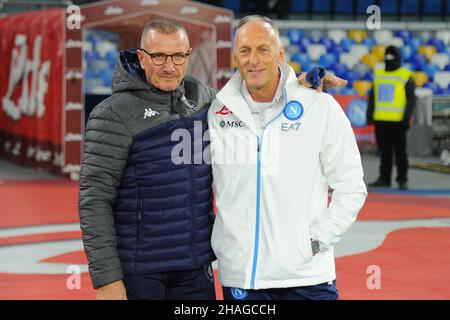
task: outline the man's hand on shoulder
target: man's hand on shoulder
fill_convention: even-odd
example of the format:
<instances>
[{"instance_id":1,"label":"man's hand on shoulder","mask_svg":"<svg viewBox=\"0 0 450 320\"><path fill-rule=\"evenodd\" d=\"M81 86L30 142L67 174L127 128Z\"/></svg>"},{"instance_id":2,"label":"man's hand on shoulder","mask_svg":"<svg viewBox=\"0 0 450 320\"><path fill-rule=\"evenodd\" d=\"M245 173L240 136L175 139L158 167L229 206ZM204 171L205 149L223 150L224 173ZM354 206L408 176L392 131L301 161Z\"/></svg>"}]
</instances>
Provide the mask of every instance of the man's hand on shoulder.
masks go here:
<instances>
[{"instance_id":1,"label":"man's hand on shoulder","mask_svg":"<svg viewBox=\"0 0 450 320\"><path fill-rule=\"evenodd\" d=\"M321 83L316 89L317 91L321 91L324 89L326 90L332 87L347 85L347 80L341 78L331 74L326 74L321 81ZM309 88L314 87L312 86L314 85L307 81L307 72L302 72L298 78L298 80L299 84Z\"/></svg>"},{"instance_id":2,"label":"man's hand on shoulder","mask_svg":"<svg viewBox=\"0 0 450 320\"><path fill-rule=\"evenodd\" d=\"M119 280L106 285L97 289L97 300L127 300L126 290L122 280Z\"/></svg>"}]
</instances>

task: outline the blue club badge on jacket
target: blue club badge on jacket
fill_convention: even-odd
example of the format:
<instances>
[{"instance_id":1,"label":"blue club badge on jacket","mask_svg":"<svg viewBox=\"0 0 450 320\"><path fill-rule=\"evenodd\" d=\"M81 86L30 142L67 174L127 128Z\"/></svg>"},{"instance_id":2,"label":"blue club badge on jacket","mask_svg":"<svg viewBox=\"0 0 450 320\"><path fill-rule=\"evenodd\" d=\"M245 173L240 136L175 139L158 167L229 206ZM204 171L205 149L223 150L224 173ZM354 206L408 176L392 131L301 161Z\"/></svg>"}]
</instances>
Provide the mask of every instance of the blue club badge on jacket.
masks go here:
<instances>
[{"instance_id":1,"label":"blue club badge on jacket","mask_svg":"<svg viewBox=\"0 0 450 320\"><path fill-rule=\"evenodd\" d=\"M302 117L304 110L303 106L302 105L299 101L291 100L286 105L283 111L284 116L288 119L292 121L297 120Z\"/></svg>"}]
</instances>

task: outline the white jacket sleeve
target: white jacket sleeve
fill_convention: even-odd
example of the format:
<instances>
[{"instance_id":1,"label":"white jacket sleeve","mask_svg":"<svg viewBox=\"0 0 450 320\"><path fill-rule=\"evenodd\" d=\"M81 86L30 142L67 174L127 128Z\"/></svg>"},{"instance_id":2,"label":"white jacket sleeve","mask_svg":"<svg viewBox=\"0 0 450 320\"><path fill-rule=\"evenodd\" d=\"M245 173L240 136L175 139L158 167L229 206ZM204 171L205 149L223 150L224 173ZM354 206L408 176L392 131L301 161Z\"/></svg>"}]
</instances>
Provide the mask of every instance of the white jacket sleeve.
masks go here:
<instances>
[{"instance_id":1,"label":"white jacket sleeve","mask_svg":"<svg viewBox=\"0 0 450 320\"><path fill-rule=\"evenodd\" d=\"M328 208L323 211L311 225L311 238L320 241L327 247L332 246L341 239L342 235L347 231L356 219L358 213L362 207L367 195L367 190L363 178L363 172L360 155L354 134L349 121L338 102L332 96L328 96L329 105L324 107L328 107L327 130L323 139L321 148L320 157L321 164L329 186L332 190L332 198Z\"/></svg>"}]
</instances>

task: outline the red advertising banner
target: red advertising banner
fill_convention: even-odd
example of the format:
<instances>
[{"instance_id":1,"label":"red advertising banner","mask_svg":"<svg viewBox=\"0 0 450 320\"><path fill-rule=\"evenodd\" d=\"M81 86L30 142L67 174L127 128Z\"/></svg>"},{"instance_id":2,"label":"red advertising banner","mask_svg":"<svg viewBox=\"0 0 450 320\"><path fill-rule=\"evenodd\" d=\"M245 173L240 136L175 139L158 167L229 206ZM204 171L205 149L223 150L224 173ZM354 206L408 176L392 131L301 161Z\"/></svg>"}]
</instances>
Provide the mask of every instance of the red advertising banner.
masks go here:
<instances>
[{"instance_id":1,"label":"red advertising banner","mask_svg":"<svg viewBox=\"0 0 450 320\"><path fill-rule=\"evenodd\" d=\"M0 76L0 95L1 99L0 116L0 147L2 156L16 163L38 167L57 173L61 173L61 91L62 53L59 49L62 45L62 22L64 10L55 9L8 16L0 20L0 27L1 41L0 52L2 59L2 66Z\"/></svg>"}]
</instances>

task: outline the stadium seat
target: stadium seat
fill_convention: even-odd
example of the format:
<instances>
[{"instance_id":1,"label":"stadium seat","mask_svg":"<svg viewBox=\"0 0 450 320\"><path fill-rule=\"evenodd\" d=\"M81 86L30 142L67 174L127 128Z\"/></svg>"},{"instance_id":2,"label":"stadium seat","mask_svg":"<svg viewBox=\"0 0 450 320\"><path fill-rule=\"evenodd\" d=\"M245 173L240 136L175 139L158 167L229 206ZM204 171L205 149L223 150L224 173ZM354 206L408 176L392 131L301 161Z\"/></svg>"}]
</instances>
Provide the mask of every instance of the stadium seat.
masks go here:
<instances>
[{"instance_id":1,"label":"stadium seat","mask_svg":"<svg viewBox=\"0 0 450 320\"><path fill-rule=\"evenodd\" d=\"M415 70L414 66L410 63L404 63L403 66L409 70L411 71L415 71Z\"/></svg>"},{"instance_id":2,"label":"stadium seat","mask_svg":"<svg viewBox=\"0 0 450 320\"><path fill-rule=\"evenodd\" d=\"M423 70L424 66L427 64L427 60L425 56L419 54L415 54L410 57L409 62L413 65L416 70Z\"/></svg>"},{"instance_id":3,"label":"stadium seat","mask_svg":"<svg viewBox=\"0 0 450 320\"><path fill-rule=\"evenodd\" d=\"M353 67L353 71L357 73L361 79L362 78L363 78L366 73L371 70L370 67L366 64L362 63L358 63Z\"/></svg>"},{"instance_id":4,"label":"stadium seat","mask_svg":"<svg viewBox=\"0 0 450 320\"><path fill-rule=\"evenodd\" d=\"M434 78L435 73L439 71L439 66L435 65L436 64L428 63L430 64L426 64L423 68L423 70L428 76L430 81L432 81Z\"/></svg>"},{"instance_id":5,"label":"stadium seat","mask_svg":"<svg viewBox=\"0 0 450 320\"><path fill-rule=\"evenodd\" d=\"M106 57L105 58L108 62L110 67L113 68L116 66L117 60L117 51L110 51L106 53Z\"/></svg>"},{"instance_id":6,"label":"stadium seat","mask_svg":"<svg viewBox=\"0 0 450 320\"><path fill-rule=\"evenodd\" d=\"M397 37L402 38L405 43L412 38L412 35L410 31L406 30L399 30L401 31L397 31L394 33L395 37Z\"/></svg>"},{"instance_id":7,"label":"stadium seat","mask_svg":"<svg viewBox=\"0 0 450 320\"><path fill-rule=\"evenodd\" d=\"M445 67L444 71L450 71L450 64L447 64Z\"/></svg>"},{"instance_id":8,"label":"stadium seat","mask_svg":"<svg viewBox=\"0 0 450 320\"><path fill-rule=\"evenodd\" d=\"M419 38L424 42L422 43L427 43L433 36L433 32L431 31L422 31L418 32L418 34Z\"/></svg>"},{"instance_id":9,"label":"stadium seat","mask_svg":"<svg viewBox=\"0 0 450 320\"><path fill-rule=\"evenodd\" d=\"M346 74L348 72L348 68L345 64L337 63L333 66L333 69L332 69L335 75L342 78L344 74Z\"/></svg>"},{"instance_id":10,"label":"stadium seat","mask_svg":"<svg viewBox=\"0 0 450 320\"><path fill-rule=\"evenodd\" d=\"M109 52L111 51L116 52L117 50L116 46L114 43L107 41L99 41L97 45L97 50L99 53L101 58L105 58L108 51Z\"/></svg>"},{"instance_id":11,"label":"stadium seat","mask_svg":"<svg viewBox=\"0 0 450 320\"><path fill-rule=\"evenodd\" d=\"M428 76L425 72L421 71L415 71L417 72L413 72L412 76L414 80L417 87L422 87L428 80Z\"/></svg>"},{"instance_id":12,"label":"stadium seat","mask_svg":"<svg viewBox=\"0 0 450 320\"><path fill-rule=\"evenodd\" d=\"M319 43L319 42L324 36L323 31L319 30L312 30L310 33L310 37L313 43Z\"/></svg>"},{"instance_id":13,"label":"stadium seat","mask_svg":"<svg viewBox=\"0 0 450 320\"><path fill-rule=\"evenodd\" d=\"M342 64L346 65L349 69L352 69L356 63L360 62L359 61L358 57L350 53L342 53L339 58L339 62Z\"/></svg>"},{"instance_id":14,"label":"stadium seat","mask_svg":"<svg viewBox=\"0 0 450 320\"><path fill-rule=\"evenodd\" d=\"M312 44L307 47L307 51L309 56L312 61L317 61L320 57L321 55L326 53L327 51L325 46L321 44Z\"/></svg>"},{"instance_id":15,"label":"stadium seat","mask_svg":"<svg viewBox=\"0 0 450 320\"><path fill-rule=\"evenodd\" d=\"M326 53L322 55L321 55L319 59L318 64L322 66L327 69L330 69L336 64L337 60L337 56L331 53Z\"/></svg>"},{"instance_id":16,"label":"stadium seat","mask_svg":"<svg viewBox=\"0 0 450 320\"><path fill-rule=\"evenodd\" d=\"M440 40L444 42L444 44L448 46L450 43L450 30L440 30L436 32L435 38ZM449 4L450 6L450 3Z\"/></svg>"},{"instance_id":17,"label":"stadium seat","mask_svg":"<svg viewBox=\"0 0 450 320\"><path fill-rule=\"evenodd\" d=\"M379 57L376 55L372 53L368 53L362 57L362 62L369 66L371 70L372 69L373 70L376 64L377 64L381 61Z\"/></svg>"},{"instance_id":18,"label":"stadium seat","mask_svg":"<svg viewBox=\"0 0 450 320\"><path fill-rule=\"evenodd\" d=\"M366 45L362 44L354 44L350 49L350 53L358 57L358 61L359 60L366 54L369 53L369 49Z\"/></svg>"},{"instance_id":19,"label":"stadium seat","mask_svg":"<svg viewBox=\"0 0 450 320\"><path fill-rule=\"evenodd\" d=\"M379 44L387 44L393 37L392 31L390 30L386 30L380 29L382 30L375 30L374 33L374 38L377 42Z\"/></svg>"},{"instance_id":20,"label":"stadium seat","mask_svg":"<svg viewBox=\"0 0 450 320\"><path fill-rule=\"evenodd\" d=\"M375 71L381 69L383 69L384 71L385 67L385 63L386 62L382 61L378 63L374 66L373 70Z\"/></svg>"},{"instance_id":21,"label":"stadium seat","mask_svg":"<svg viewBox=\"0 0 450 320\"><path fill-rule=\"evenodd\" d=\"M413 49L408 45L401 47L401 52L403 61L405 61L409 60L409 59L413 53Z\"/></svg>"},{"instance_id":22,"label":"stadium seat","mask_svg":"<svg viewBox=\"0 0 450 320\"><path fill-rule=\"evenodd\" d=\"M304 37L304 32L300 30L290 30L287 32L287 36L289 39L291 44L299 44L301 39Z\"/></svg>"},{"instance_id":23,"label":"stadium seat","mask_svg":"<svg viewBox=\"0 0 450 320\"><path fill-rule=\"evenodd\" d=\"M347 38L343 38L345 39L342 39L340 44L343 48L345 52L349 52L351 48L355 43L355 40Z\"/></svg>"},{"instance_id":24,"label":"stadium seat","mask_svg":"<svg viewBox=\"0 0 450 320\"><path fill-rule=\"evenodd\" d=\"M333 30L329 30L328 33L328 37L332 40L337 44L341 43L341 41L347 37L347 35L346 31L340 29L337 29Z\"/></svg>"},{"instance_id":25,"label":"stadium seat","mask_svg":"<svg viewBox=\"0 0 450 320\"><path fill-rule=\"evenodd\" d=\"M361 43L362 40L366 38L367 38L367 32L363 30L351 30L350 32L349 30L348 37L351 39L355 40L356 43Z\"/></svg>"},{"instance_id":26,"label":"stadium seat","mask_svg":"<svg viewBox=\"0 0 450 320\"><path fill-rule=\"evenodd\" d=\"M351 88L347 87L344 87L340 92L340 94L345 95L358 95L357 91L354 89L350 87Z\"/></svg>"},{"instance_id":27,"label":"stadium seat","mask_svg":"<svg viewBox=\"0 0 450 320\"><path fill-rule=\"evenodd\" d=\"M428 61L431 61L433 55L437 52L436 47L429 45L422 45L418 50L419 54L420 54L426 57Z\"/></svg>"},{"instance_id":28,"label":"stadium seat","mask_svg":"<svg viewBox=\"0 0 450 320\"><path fill-rule=\"evenodd\" d=\"M292 55L293 55L300 52L300 49L298 45L293 44L291 45L285 46L286 52L287 53L291 54Z\"/></svg>"},{"instance_id":29,"label":"stadium seat","mask_svg":"<svg viewBox=\"0 0 450 320\"><path fill-rule=\"evenodd\" d=\"M432 57L431 62L434 64L438 65L440 69L440 70L444 70L447 64L449 64L450 60L450 58L448 54L444 53L437 53Z\"/></svg>"},{"instance_id":30,"label":"stadium seat","mask_svg":"<svg viewBox=\"0 0 450 320\"><path fill-rule=\"evenodd\" d=\"M358 95L363 96L367 96L368 90L370 90L372 86L372 82L364 80L356 80L353 84L353 88L357 91Z\"/></svg>"},{"instance_id":31,"label":"stadium seat","mask_svg":"<svg viewBox=\"0 0 450 320\"><path fill-rule=\"evenodd\" d=\"M438 89L440 89L438 85L434 82L427 82L422 86L425 88L431 89L433 92L433 94L438 94L440 90Z\"/></svg>"},{"instance_id":32,"label":"stadium seat","mask_svg":"<svg viewBox=\"0 0 450 320\"><path fill-rule=\"evenodd\" d=\"M350 87L352 87L354 82L360 79L359 75L355 72L351 70L345 74L345 78L348 82L347 86Z\"/></svg>"},{"instance_id":33,"label":"stadium seat","mask_svg":"<svg viewBox=\"0 0 450 320\"><path fill-rule=\"evenodd\" d=\"M333 49L335 46L334 41L331 39L327 37L323 37L319 40L319 44L323 44L326 48L328 53L329 52L334 50ZM333 52L336 53L338 52Z\"/></svg>"},{"instance_id":34,"label":"stadium seat","mask_svg":"<svg viewBox=\"0 0 450 320\"><path fill-rule=\"evenodd\" d=\"M435 47L437 52L444 52L446 46L442 40L434 38L431 38L427 43L427 44Z\"/></svg>"},{"instance_id":35,"label":"stadium seat","mask_svg":"<svg viewBox=\"0 0 450 320\"><path fill-rule=\"evenodd\" d=\"M310 63L310 59L308 55L304 53L296 53L298 54L294 54L291 56L291 60L300 64L301 65L309 64Z\"/></svg>"},{"instance_id":36,"label":"stadium seat","mask_svg":"<svg viewBox=\"0 0 450 320\"><path fill-rule=\"evenodd\" d=\"M384 60L385 52L385 50L387 46L382 44L378 44L378 45L373 46L372 51L371 51L373 55L375 55L378 59L380 61Z\"/></svg>"},{"instance_id":37,"label":"stadium seat","mask_svg":"<svg viewBox=\"0 0 450 320\"><path fill-rule=\"evenodd\" d=\"M371 50L373 46L377 44L375 39L371 38L365 38L367 39L363 39L361 43L362 44L366 45L369 49L370 50Z\"/></svg>"},{"instance_id":38,"label":"stadium seat","mask_svg":"<svg viewBox=\"0 0 450 320\"><path fill-rule=\"evenodd\" d=\"M373 72L369 71L370 72L366 72L366 74L365 74L363 79L368 81L373 82Z\"/></svg>"},{"instance_id":39,"label":"stadium seat","mask_svg":"<svg viewBox=\"0 0 450 320\"><path fill-rule=\"evenodd\" d=\"M434 76L434 82L439 85L440 88L445 89L449 87L450 83L450 71L438 71L440 72L436 72Z\"/></svg>"}]
</instances>

